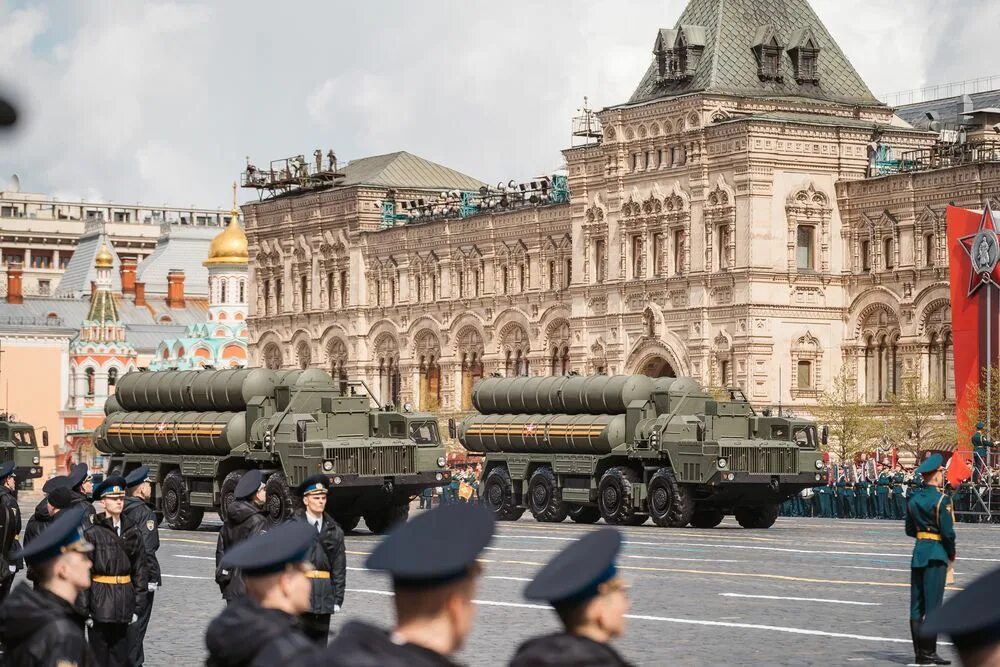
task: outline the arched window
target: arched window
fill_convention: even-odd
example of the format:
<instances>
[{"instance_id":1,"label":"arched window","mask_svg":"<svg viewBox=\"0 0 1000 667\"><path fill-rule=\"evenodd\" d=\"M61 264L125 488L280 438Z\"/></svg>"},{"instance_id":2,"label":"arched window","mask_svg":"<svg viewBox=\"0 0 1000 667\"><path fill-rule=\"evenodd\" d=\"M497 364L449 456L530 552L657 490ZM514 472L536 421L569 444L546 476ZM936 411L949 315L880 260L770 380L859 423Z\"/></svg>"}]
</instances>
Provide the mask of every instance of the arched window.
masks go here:
<instances>
[{"instance_id":1,"label":"arched window","mask_svg":"<svg viewBox=\"0 0 1000 667\"><path fill-rule=\"evenodd\" d=\"M924 240L924 258L926 267L933 267L935 258L934 255L934 242L935 238L933 233L925 235Z\"/></svg>"},{"instance_id":2,"label":"arched window","mask_svg":"<svg viewBox=\"0 0 1000 667\"><path fill-rule=\"evenodd\" d=\"M107 392L110 397L114 392L114 388L117 382L119 372L118 368L113 367L108 370L108 378L107 382L108 386L108 392Z\"/></svg>"},{"instance_id":3,"label":"arched window","mask_svg":"<svg viewBox=\"0 0 1000 667\"><path fill-rule=\"evenodd\" d=\"M508 269L506 265L501 267L501 294L508 294Z\"/></svg>"},{"instance_id":4,"label":"arched window","mask_svg":"<svg viewBox=\"0 0 1000 667\"><path fill-rule=\"evenodd\" d=\"M95 394L95 386L96 380L94 368L89 367L85 370L86 384L86 396L92 398Z\"/></svg>"}]
</instances>

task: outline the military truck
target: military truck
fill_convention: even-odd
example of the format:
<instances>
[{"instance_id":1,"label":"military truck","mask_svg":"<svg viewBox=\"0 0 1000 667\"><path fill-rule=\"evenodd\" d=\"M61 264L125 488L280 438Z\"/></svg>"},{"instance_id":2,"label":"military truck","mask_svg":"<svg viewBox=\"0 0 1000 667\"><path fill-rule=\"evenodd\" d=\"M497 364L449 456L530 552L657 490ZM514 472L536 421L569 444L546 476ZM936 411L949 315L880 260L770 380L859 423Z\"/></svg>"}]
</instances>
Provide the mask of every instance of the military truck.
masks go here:
<instances>
[{"instance_id":1,"label":"military truck","mask_svg":"<svg viewBox=\"0 0 1000 667\"><path fill-rule=\"evenodd\" d=\"M41 477L43 472L40 462L40 451L36 441L35 429L32 425L17 421L13 415L0 413L0 463L11 460L15 461L15 473L19 488L32 488L33 484L32 480ZM42 436L43 446L48 446L48 431L42 430Z\"/></svg>"},{"instance_id":2,"label":"military truck","mask_svg":"<svg viewBox=\"0 0 1000 667\"><path fill-rule=\"evenodd\" d=\"M267 512L273 522L288 517L296 502L290 490L310 474L324 473L332 484L326 510L347 530L354 530L362 516L371 531L382 532L407 516L410 497L450 480L435 418L429 414L392 411L377 404L360 384L342 392L340 383L321 370L276 371L252 368L219 370L134 372L123 375L105 407L106 418L95 432L95 447L110 456L109 467L125 473L144 463L150 467L156 505L172 529L194 530L208 509L224 514L241 475L254 467L266 472Z\"/></svg>"},{"instance_id":3,"label":"military truck","mask_svg":"<svg viewBox=\"0 0 1000 667\"><path fill-rule=\"evenodd\" d=\"M819 447L822 436L810 421L757 413L740 390L728 390L726 400L718 400L691 378L651 378L644 376L539 377L487 378L476 384L472 399L478 414L450 427L468 451L485 455L479 496L500 520L517 520L528 509L537 521L593 523L601 518L614 525L641 525L650 517L658 526L714 528L730 513L744 528L768 528L775 522L781 502L804 489L822 484L823 463Z\"/></svg>"}]
</instances>

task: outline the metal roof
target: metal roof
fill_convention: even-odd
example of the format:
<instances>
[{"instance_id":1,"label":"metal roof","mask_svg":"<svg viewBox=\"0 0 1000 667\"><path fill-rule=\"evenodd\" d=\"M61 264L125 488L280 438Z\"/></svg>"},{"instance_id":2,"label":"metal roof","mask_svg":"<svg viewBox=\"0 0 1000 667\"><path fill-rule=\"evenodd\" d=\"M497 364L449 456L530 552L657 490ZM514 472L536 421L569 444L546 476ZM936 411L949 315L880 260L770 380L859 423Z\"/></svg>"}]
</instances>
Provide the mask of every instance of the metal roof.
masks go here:
<instances>
[{"instance_id":1,"label":"metal roof","mask_svg":"<svg viewBox=\"0 0 1000 667\"><path fill-rule=\"evenodd\" d=\"M344 169L345 178L337 183L338 187L361 185L367 185L405 189L456 190L478 190L484 183L457 171L404 151L363 158L351 161Z\"/></svg>"},{"instance_id":2,"label":"metal roof","mask_svg":"<svg viewBox=\"0 0 1000 667\"><path fill-rule=\"evenodd\" d=\"M914 125L920 124L926 127L928 121L926 113L931 112L935 113L942 127L946 129L952 129L967 121L966 105L962 95L898 106L895 114ZM1000 106L1000 89L968 94L973 110L981 110Z\"/></svg>"},{"instance_id":3,"label":"metal roof","mask_svg":"<svg viewBox=\"0 0 1000 667\"><path fill-rule=\"evenodd\" d=\"M173 225L164 224L161 228L161 233L154 251L137 266L136 281L145 283L146 294L167 294L167 273L172 270L183 270L185 275L184 290L186 296L208 297L208 270L202 263L207 259L211 240L221 232L218 227L209 227Z\"/></svg>"},{"instance_id":4,"label":"metal roof","mask_svg":"<svg viewBox=\"0 0 1000 667\"><path fill-rule=\"evenodd\" d=\"M113 257L113 267L111 277L112 290L117 293L121 291L120 268L120 260L112 244L107 238L101 223L88 223L63 273L54 295L79 298L90 294L92 281L96 280L95 259L103 244L106 244Z\"/></svg>"},{"instance_id":5,"label":"metal roof","mask_svg":"<svg viewBox=\"0 0 1000 667\"><path fill-rule=\"evenodd\" d=\"M882 105L874 96L806 0L691 0L677 21L674 31L684 28L698 40L705 39L704 51L692 78L657 84L658 68L655 58L629 101L630 104L702 91L750 97L797 97L849 104ZM765 27L770 27L784 49L782 67L784 74L782 81L762 81L758 75L758 64L752 48ZM809 29L820 47L818 59L819 84L797 83L794 77L794 70L788 50ZM658 39L671 32L660 30Z\"/></svg>"}]
</instances>

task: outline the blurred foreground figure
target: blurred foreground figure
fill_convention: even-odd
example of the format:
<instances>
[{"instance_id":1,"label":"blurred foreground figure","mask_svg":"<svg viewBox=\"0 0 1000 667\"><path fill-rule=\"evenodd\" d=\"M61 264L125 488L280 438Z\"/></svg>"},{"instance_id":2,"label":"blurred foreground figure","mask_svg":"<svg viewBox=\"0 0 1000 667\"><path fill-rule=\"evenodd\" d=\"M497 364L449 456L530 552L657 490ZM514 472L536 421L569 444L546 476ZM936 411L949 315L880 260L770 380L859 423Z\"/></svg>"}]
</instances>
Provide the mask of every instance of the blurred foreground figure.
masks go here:
<instances>
[{"instance_id":1,"label":"blurred foreground figure","mask_svg":"<svg viewBox=\"0 0 1000 667\"><path fill-rule=\"evenodd\" d=\"M997 599L1000 588L1000 569L996 569L972 582L968 586L926 617L922 630L930 638L942 633L949 635L958 651L963 667L1000 667L1000 604Z\"/></svg>"},{"instance_id":2,"label":"blurred foreground figure","mask_svg":"<svg viewBox=\"0 0 1000 667\"><path fill-rule=\"evenodd\" d=\"M10 127L16 124L18 116L17 111L9 101L1 96L0 97L0 128Z\"/></svg>"},{"instance_id":3,"label":"blurred foreground figure","mask_svg":"<svg viewBox=\"0 0 1000 667\"><path fill-rule=\"evenodd\" d=\"M148 467L143 465L129 473L125 480L127 497L124 506L124 515L136 529L143 543L145 554L145 568L148 593L137 602L136 621L130 624L127 631L130 664L134 667L141 667L144 663L143 643L151 616L155 593L161 584L161 573L156 553L159 548L158 522L155 513L148 503L152 493Z\"/></svg>"}]
</instances>

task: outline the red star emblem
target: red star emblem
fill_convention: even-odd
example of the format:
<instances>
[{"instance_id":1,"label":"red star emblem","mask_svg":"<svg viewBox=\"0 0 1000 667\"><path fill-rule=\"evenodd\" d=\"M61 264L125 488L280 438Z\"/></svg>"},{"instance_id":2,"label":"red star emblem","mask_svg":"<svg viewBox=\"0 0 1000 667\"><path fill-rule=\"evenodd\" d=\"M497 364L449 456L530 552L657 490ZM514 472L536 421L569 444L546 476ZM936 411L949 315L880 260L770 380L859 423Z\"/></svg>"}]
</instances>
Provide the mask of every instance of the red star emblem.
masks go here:
<instances>
[{"instance_id":1,"label":"red star emblem","mask_svg":"<svg viewBox=\"0 0 1000 667\"><path fill-rule=\"evenodd\" d=\"M1000 244L991 209L987 203L977 231L973 234L958 238L969 259L971 266L969 292L969 297L984 284L1000 285L1000 273L997 269L1000 262Z\"/></svg>"}]
</instances>

